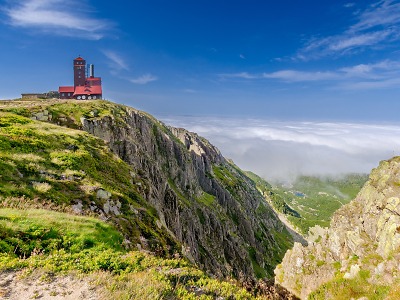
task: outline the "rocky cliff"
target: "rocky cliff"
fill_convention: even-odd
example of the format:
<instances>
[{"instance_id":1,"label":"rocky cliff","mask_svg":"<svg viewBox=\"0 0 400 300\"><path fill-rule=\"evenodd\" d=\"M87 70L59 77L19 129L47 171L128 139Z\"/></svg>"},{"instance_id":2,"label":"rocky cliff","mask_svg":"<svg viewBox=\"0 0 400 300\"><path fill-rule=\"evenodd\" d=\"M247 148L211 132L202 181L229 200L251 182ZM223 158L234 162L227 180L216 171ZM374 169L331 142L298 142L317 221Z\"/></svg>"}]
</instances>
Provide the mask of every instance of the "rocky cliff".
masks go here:
<instances>
[{"instance_id":1,"label":"rocky cliff","mask_svg":"<svg viewBox=\"0 0 400 300\"><path fill-rule=\"evenodd\" d=\"M254 183L237 167L225 159L218 150L205 139L183 129L169 127L147 114L128 107L104 101L47 101L31 102L22 102L2 103L2 110L25 116L37 120L84 131L103 140L109 149L130 166L130 183L137 194L133 193L122 196L106 189L96 189L85 191L96 195L72 203L76 209L83 213L88 212L97 213L118 223L124 231L125 244L130 246L171 255L178 244L181 253L192 261L216 276L253 277L272 276L274 267L281 259L288 248L292 246L292 239L283 225L255 187ZM126 197L132 197L144 205L146 209L130 204ZM151 226L134 226L150 222Z\"/></svg>"},{"instance_id":2,"label":"rocky cliff","mask_svg":"<svg viewBox=\"0 0 400 300\"><path fill-rule=\"evenodd\" d=\"M399 299L400 295L400 247L400 157L396 157L388 161L384 161L375 169L371 173L368 181L354 200L340 209L334 214L329 228L314 227L311 231L308 248L296 243L293 249L287 252L282 263L275 270L277 282L302 298L323 299L356 299L366 297L365 299Z\"/></svg>"}]
</instances>

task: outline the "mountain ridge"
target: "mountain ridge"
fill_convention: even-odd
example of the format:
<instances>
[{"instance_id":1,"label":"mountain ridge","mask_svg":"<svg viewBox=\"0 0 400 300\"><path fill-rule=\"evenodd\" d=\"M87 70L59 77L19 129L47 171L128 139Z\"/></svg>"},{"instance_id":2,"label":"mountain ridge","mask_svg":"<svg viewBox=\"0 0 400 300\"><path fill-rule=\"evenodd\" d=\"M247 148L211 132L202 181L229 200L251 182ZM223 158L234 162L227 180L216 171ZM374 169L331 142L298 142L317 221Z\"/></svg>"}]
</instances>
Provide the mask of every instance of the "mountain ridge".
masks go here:
<instances>
[{"instance_id":1,"label":"mountain ridge","mask_svg":"<svg viewBox=\"0 0 400 300\"><path fill-rule=\"evenodd\" d=\"M395 157L387 161L383 161L371 173L368 180L355 199L335 212L328 228L315 227L310 230L309 245L304 247L297 243L286 253L282 262L275 270L275 281L283 286L301 298L324 299L333 299L368 298L373 296L377 299L398 299L400 295L400 279L398 270L400 254L400 202L399 197L400 157Z\"/></svg>"},{"instance_id":2,"label":"mountain ridge","mask_svg":"<svg viewBox=\"0 0 400 300\"><path fill-rule=\"evenodd\" d=\"M90 196L67 204L82 213L93 211L113 220L124 230L126 245L171 255L177 250L205 270L219 277L232 276L238 278L272 276L274 267L280 260L285 252L292 244L292 239L284 226L256 189L253 183L239 168L225 160L219 151L206 140L183 129L168 127L148 114L125 106L105 101L68 101L48 100L46 101L13 101L0 103L0 110L5 113L28 117L32 122L41 121L44 128L55 126L61 131L67 127L80 132L84 131L105 141L104 146L130 166L123 175L135 192L131 195L140 203L148 203L149 208L132 207L127 196L108 188L97 188L92 191L86 191ZM32 174L39 183L58 184L61 177L79 181L79 170L74 170L73 174L51 174L33 167ZM64 150L72 157L80 151L80 144L76 150L73 143ZM129 224L141 221L139 231ZM136 238L129 237L128 232L136 232ZM33 190L32 186L28 184L27 191ZM127 212L132 220L124 218ZM152 226L146 225L149 219Z\"/></svg>"}]
</instances>

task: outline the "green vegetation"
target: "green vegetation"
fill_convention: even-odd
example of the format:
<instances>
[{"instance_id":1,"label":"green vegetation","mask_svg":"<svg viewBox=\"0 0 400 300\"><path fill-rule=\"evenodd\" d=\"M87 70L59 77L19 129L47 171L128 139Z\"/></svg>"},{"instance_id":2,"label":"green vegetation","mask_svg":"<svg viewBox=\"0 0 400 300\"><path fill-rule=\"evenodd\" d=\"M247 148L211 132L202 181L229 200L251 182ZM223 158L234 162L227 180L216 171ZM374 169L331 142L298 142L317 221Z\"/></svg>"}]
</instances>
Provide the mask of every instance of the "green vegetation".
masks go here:
<instances>
[{"instance_id":1,"label":"green vegetation","mask_svg":"<svg viewBox=\"0 0 400 300\"><path fill-rule=\"evenodd\" d=\"M300 229L303 233L307 233L309 228L318 225L325 227L329 226L330 220L334 212L342 206L350 202L358 193L369 177L364 174L349 174L339 178L335 178L329 177L323 178L308 176L302 176L297 179L290 188L279 186L274 191L282 196L287 204L300 214L300 216L288 216L289 220Z\"/></svg>"},{"instance_id":2,"label":"green vegetation","mask_svg":"<svg viewBox=\"0 0 400 300\"><path fill-rule=\"evenodd\" d=\"M74 271L83 274L90 274L100 288L104 288L104 299L212 299L219 297L241 299L259 299L254 295L239 286L235 282L221 281L211 278L182 259L164 259L136 251L127 252L121 245L122 236L113 226L94 218L74 216L68 214L42 210L36 210L0 209L0 271L8 270L23 269L27 275L34 270L40 269L49 274L54 274Z\"/></svg>"},{"instance_id":3,"label":"green vegetation","mask_svg":"<svg viewBox=\"0 0 400 300\"><path fill-rule=\"evenodd\" d=\"M174 191L181 203L187 206L190 206L190 203L187 197L185 197L185 196L176 185L174 181L170 178L168 180L169 187Z\"/></svg>"},{"instance_id":4,"label":"green vegetation","mask_svg":"<svg viewBox=\"0 0 400 300\"><path fill-rule=\"evenodd\" d=\"M46 123L32 121L27 118L8 113L0 112L0 164L2 171L0 178L0 193L2 197L18 197L23 195L31 198L44 197L59 204L70 202L73 198L90 198L84 187L102 187L119 193L123 190L130 190L133 196L136 192L135 188L131 183L129 172L129 166L123 162L109 151L103 141L83 132L60 127ZM47 188L43 188L43 183L47 183ZM135 195L135 200L139 200L139 196Z\"/></svg>"},{"instance_id":5,"label":"green vegetation","mask_svg":"<svg viewBox=\"0 0 400 300\"><path fill-rule=\"evenodd\" d=\"M252 266L257 277L260 278L265 278L267 275L266 271L258 264L256 254L256 250L252 247L251 246L248 250L248 253L252 263Z\"/></svg>"},{"instance_id":6,"label":"green vegetation","mask_svg":"<svg viewBox=\"0 0 400 300\"><path fill-rule=\"evenodd\" d=\"M212 169L214 177L223 185L238 202L241 202L242 200L240 195L242 190L244 189L244 186L239 178L247 178L241 171L239 172L237 167L233 163L229 163L229 165L214 165Z\"/></svg>"},{"instance_id":7,"label":"green vegetation","mask_svg":"<svg viewBox=\"0 0 400 300\"><path fill-rule=\"evenodd\" d=\"M308 298L314 300L337 299L335 300L359 299L365 297L372 300L386 299L391 287L386 285L373 284L368 281L370 275L369 271L365 270L361 270L354 278L350 279L344 279L342 275L338 275L335 279L321 286L316 290L311 293Z\"/></svg>"},{"instance_id":8,"label":"green vegetation","mask_svg":"<svg viewBox=\"0 0 400 300\"><path fill-rule=\"evenodd\" d=\"M217 166L213 166L213 172L217 179L221 181L226 187L228 187L232 190L233 190L238 187L240 183L239 182L237 178L224 166L220 165L215 165Z\"/></svg>"},{"instance_id":9,"label":"green vegetation","mask_svg":"<svg viewBox=\"0 0 400 300\"><path fill-rule=\"evenodd\" d=\"M4 208L0 210L0 252L5 253L13 257L29 257L32 253L39 254L48 254L54 251L63 249L71 253L76 253L89 249L112 249L116 251L122 251L122 235L112 226L94 218L75 216L47 210L21 210Z\"/></svg>"},{"instance_id":10,"label":"green vegetation","mask_svg":"<svg viewBox=\"0 0 400 300\"><path fill-rule=\"evenodd\" d=\"M343 205L349 203L357 194L369 177L363 174L349 174L339 178L328 177L324 178L309 176L300 176L294 183L289 186L282 184L277 184L273 186L260 177L255 174L250 172L245 172L254 182L259 190L276 210L286 215L289 221L298 228L303 234L307 233L309 228L318 225L323 227L327 227L334 212Z\"/></svg>"},{"instance_id":11,"label":"green vegetation","mask_svg":"<svg viewBox=\"0 0 400 300\"><path fill-rule=\"evenodd\" d=\"M144 179L139 176L132 178L132 168L112 153L102 140L84 132L33 120L8 112L0 112L0 167L2 171L0 175L0 207L15 207L19 208L34 207L48 207L54 210L65 211L71 211L71 205L77 204L78 198L83 210L91 212L90 206L97 208L95 215L103 208L105 200L97 196L97 190L102 189L110 193L109 201L120 204L120 216L114 216L110 219L118 225L121 232L127 236L134 246L139 243L141 234L147 239L151 240L150 246L168 253L174 253L176 244L169 235L156 225L157 216L154 209L141 197L139 187L145 185ZM139 212L135 214L133 208Z\"/></svg>"},{"instance_id":12,"label":"green vegetation","mask_svg":"<svg viewBox=\"0 0 400 300\"><path fill-rule=\"evenodd\" d=\"M215 204L215 196L209 194L205 192L203 192L201 196L197 198L197 201L208 207L213 207L211 206Z\"/></svg>"},{"instance_id":13,"label":"green vegetation","mask_svg":"<svg viewBox=\"0 0 400 300\"><path fill-rule=\"evenodd\" d=\"M280 231L273 230L272 233L275 239L279 246L283 249L289 249L293 247L293 242L291 238L290 240L290 234L288 233L286 229L282 232L278 232ZM278 263L282 261L283 256L281 257L279 257L276 262Z\"/></svg>"},{"instance_id":14,"label":"green vegetation","mask_svg":"<svg viewBox=\"0 0 400 300\"><path fill-rule=\"evenodd\" d=\"M272 186L267 182L263 179L254 173L247 171L246 174L255 184L257 188L266 198L270 203L274 209L281 213L288 215L299 217L300 215L294 210L289 206L288 206L283 197L279 193L275 193Z\"/></svg>"}]
</instances>

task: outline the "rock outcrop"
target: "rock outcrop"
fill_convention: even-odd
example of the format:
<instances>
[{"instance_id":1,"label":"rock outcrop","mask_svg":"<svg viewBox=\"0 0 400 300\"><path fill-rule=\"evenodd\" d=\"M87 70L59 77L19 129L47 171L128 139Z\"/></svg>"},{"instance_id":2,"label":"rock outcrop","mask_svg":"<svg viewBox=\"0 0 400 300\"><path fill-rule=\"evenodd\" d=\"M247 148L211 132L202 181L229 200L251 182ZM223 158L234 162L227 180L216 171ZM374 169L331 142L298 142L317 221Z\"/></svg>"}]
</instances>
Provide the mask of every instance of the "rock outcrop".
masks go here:
<instances>
[{"instance_id":1,"label":"rock outcrop","mask_svg":"<svg viewBox=\"0 0 400 300\"><path fill-rule=\"evenodd\" d=\"M227 161L216 148L203 138L182 128L167 127L161 122L142 112L129 108L124 108L125 113L120 114L118 121L112 116L93 118L81 118L82 129L105 140L113 151L126 162L133 166L140 176L148 181L148 185L143 191L143 195L156 209L161 223L182 245L182 252L190 259L217 276L251 276L255 274L260 277L271 275L274 265L278 263L291 243L291 239L284 226L256 189L253 182L236 167Z\"/></svg>"},{"instance_id":2,"label":"rock outcrop","mask_svg":"<svg viewBox=\"0 0 400 300\"><path fill-rule=\"evenodd\" d=\"M1 109L22 115L36 121L48 122L65 127L59 127L59 133L66 127L85 131L98 138L106 142L107 148L129 165L130 178L126 184L129 190L114 190L110 185L108 190L100 185L82 186L80 193L85 193L85 200L77 196L70 209L79 214L93 213L104 219L116 223L124 234L125 244L140 249L154 252L160 255L173 255L178 246L181 253L203 269L219 277L232 276L238 278L272 277L274 268L281 260L286 250L293 245L293 240L286 228L256 188L254 183L236 166L224 158L219 151L205 139L184 129L169 127L146 113L125 106L103 101L47 100L49 101L14 101L0 105ZM54 174L44 174L68 182L70 174ZM79 148L75 145L67 145L66 153L74 153ZM90 152L91 146L86 144L86 152L99 154L99 150ZM77 166L76 176L86 176ZM125 169L123 179L127 179ZM171 245L170 254L167 246ZM56 125L51 130L56 131Z\"/></svg>"},{"instance_id":3,"label":"rock outcrop","mask_svg":"<svg viewBox=\"0 0 400 300\"><path fill-rule=\"evenodd\" d=\"M400 157L396 157L388 161L381 162L378 168L373 170L368 181L354 200L337 211L333 216L330 227L325 229L318 227L311 229L308 248L296 243L293 249L287 252L282 262L275 270L276 282L282 285L302 298L306 298L312 291L322 299L334 298L335 293L334 289L343 289L340 293L347 293L346 289L354 291L358 287L357 298L371 293L384 295L391 293L392 287L399 285L400 254Z\"/></svg>"}]
</instances>

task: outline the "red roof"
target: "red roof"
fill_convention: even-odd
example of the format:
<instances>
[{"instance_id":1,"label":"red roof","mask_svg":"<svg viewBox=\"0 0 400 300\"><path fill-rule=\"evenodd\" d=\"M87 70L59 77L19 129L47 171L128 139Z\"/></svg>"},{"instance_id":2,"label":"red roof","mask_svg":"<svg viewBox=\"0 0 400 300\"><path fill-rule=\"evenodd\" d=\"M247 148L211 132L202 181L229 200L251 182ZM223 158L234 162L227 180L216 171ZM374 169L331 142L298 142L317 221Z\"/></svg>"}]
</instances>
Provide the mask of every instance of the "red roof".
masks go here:
<instances>
[{"instance_id":1,"label":"red roof","mask_svg":"<svg viewBox=\"0 0 400 300\"><path fill-rule=\"evenodd\" d=\"M59 89L59 93L74 93L74 86L60 86Z\"/></svg>"},{"instance_id":2,"label":"red roof","mask_svg":"<svg viewBox=\"0 0 400 300\"><path fill-rule=\"evenodd\" d=\"M79 56L80 57L78 57L74 60L83 60L83 58Z\"/></svg>"},{"instance_id":3,"label":"red roof","mask_svg":"<svg viewBox=\"0 0 400 300\"><path fill-rule=\"evenodd\" d=\"M99 85L95 85L97 86L76 86L74 94L74 96L77 95L101 95L102 93L102 87Z\"/></svg>"}]
</instances>

